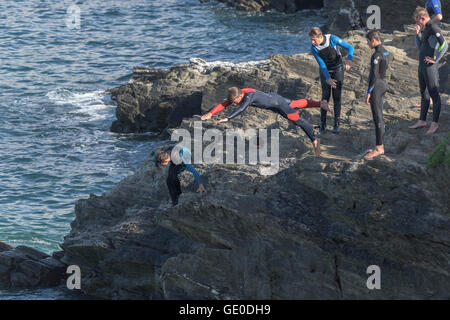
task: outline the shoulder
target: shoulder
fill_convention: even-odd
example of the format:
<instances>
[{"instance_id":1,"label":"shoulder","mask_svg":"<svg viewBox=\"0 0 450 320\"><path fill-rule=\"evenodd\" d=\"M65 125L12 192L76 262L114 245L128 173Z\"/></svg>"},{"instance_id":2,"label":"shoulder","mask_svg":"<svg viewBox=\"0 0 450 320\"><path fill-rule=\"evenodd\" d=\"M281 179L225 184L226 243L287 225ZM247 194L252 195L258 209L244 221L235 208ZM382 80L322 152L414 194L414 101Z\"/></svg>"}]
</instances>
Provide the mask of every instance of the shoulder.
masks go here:
<instances>
[{"instance_id":1,"label":"shoulder","mask_svg":"<svg viewBox=\"0 0 450 320\"><path fill-rule=\"evenodd\" d=\"M343 43L343 40L338 36L332 34L330 34L326 36L329 36L330 41L336 44L340 44Z\"/></svg>"}]
</instances>

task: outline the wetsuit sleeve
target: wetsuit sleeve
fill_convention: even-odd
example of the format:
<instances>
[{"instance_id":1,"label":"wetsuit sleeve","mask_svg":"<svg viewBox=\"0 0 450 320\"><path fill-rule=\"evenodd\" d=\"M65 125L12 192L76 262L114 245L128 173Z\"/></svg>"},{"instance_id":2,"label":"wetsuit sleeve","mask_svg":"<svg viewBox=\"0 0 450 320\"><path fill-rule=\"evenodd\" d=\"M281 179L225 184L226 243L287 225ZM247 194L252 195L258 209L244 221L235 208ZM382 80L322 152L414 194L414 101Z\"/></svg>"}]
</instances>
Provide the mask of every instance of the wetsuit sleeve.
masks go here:
<instances>
[{"instance_id":1,"label":"wetsuit sleeve","mask_svg":"<svg viewBox=\"0 0 450 320\"><path fill-rule=\"evenodd\" d=\"M243 101L241 103L238 108L227 117L229 120L235 117L247 109L253 101L254 94L253 92L249 92L251 93L246 94Z\"/></svg>"},{"instance_id":2,"label":"wetsuit sleeve","mask_svg":"<svg viewBox=\"0 0 450 320\"><path fill-rule=\"evenodd\" d=\"M440 1L438 0L431 0L431 6L433 10L436 15L438 14L442 14L442 10L441 8Z\"/></svg>"},{"instance_id":3,"label":"wetsuit sleeve","mask_svg":"<svg viewBox=\"0 0 450 320\"><path fill-rule=\"evenodd\" d=\"M447 51L448 49L448 44L441 31L436 25L433 25L432 30L437 40L437 44L435 49L435 53L436 61L437 62L442 58Z\"/></svg>"},{"instance_id":4,"label":"wetsuit sleeve","mask_svg":"<svg viewBox=\"0 0 450 320\"><path fill-rule=\"evenodd\" d=\"M326 80L327 80L331 78L326 65L323 59L319 56L318 51L315 47L312 47L311 50L314 57L318 63L319 64L320 72L325 76Z\"/></svg>"},{"instance_id":5,"label":"wetsuit sleeve","mask_svg":"<svg viewBox=\"0 0 450 320\"><path fill-rule=\"evenodd\" d=\"M373 58L371 64L371 66L369 78L369 83L368 94L372 93L373 90L376 82L380 77L380 71L379 73L381 58L382 60L381 54L377 53L376 53Z\"/></svg>"},{"instance_id":6,"label":"wetsuit sleeve","mask_svg":"<svg viewBox=\"0 0 450 320\"><path fill-rule=\"evenodd\" d=\"M187 170L193 174L196 181L199 185L202 184L202 180L201 180L200 176L196 170L193 166L189 164L185 164Z\"/></svg>"},{"instance_id":7,"label":"wetsuit sleeve","mask_svg":"<svg viewBox=\"0 0 450 320\"><path fill-rule=\"evenodd\" d=\"M337 36L333 35L332 34L330 40L334 42L335 44L340 46L348 51L348 60L352 60L354 53L354 47L350 44L346 42Z\"/></svg>"},{"instance_id":8,"label":"wetsuit sleeve","mask_svg":"<svg viewBox=\"0 0 450 320\"><path fill-rule=\"evenodd\" d=\"M183 148L180 150L180 154L182 161L184 164L187 170L193 174L196 181L199 185L202 184L202 180L201 180L200 176L196 170L191 164L191 153L187 148Z\"/></svg>"},{"instance_id":9,"label":"wetsuit sleeve","mask_svg":"<svg viewBox=\"0 0 450 320\"><path fill-rule=\"evenodd\" d=\"M211 113L213 115L218 113L222 111L228 106L232 103L228 100L224 100L223 102L215 106L209 113Z\"/></svg>"}]
</instances>

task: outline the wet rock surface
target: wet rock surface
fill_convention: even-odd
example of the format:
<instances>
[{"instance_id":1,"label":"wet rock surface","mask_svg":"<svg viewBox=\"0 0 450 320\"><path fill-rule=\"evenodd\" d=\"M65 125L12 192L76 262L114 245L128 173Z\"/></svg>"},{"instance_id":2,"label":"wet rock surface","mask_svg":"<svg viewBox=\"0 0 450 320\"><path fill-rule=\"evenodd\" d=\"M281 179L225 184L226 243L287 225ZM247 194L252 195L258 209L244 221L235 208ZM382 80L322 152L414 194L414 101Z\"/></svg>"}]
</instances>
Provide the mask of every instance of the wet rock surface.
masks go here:
<instances>
[{"instance_id":1,"label":"wet rock surface","mask_svg":"<svg viewBox=\"0 0 450 320\"><path fill-rule=\"evenodd\" d=\"M62 263L53 257L29 247L25 246L20 246L14 247L0 242L0 289L9 289L43 287L49 287L61 284L66 268Z\"/></svg>"}]
</instances>

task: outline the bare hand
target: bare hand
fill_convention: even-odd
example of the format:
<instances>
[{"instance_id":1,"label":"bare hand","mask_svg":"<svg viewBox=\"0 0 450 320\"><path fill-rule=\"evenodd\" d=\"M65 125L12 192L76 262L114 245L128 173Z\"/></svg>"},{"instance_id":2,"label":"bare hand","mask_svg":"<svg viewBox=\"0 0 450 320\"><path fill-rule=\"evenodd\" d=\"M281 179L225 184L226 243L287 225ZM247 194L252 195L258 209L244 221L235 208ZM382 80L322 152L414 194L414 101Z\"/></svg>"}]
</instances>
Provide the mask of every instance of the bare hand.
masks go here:
<instances>
[{"instance_id":1,"label":"bare hand","mask_svg":"<svg viewBox=\"0 0 450 320\"><path fill-rule=\"evenodd\" d=\"M201 120L207 120L211 119L212 115L211 113L207 113L201 117Z\"/></svg>"},{"instance_id":2,"label":"bare hand","mask_svg":"<svg viewBox=\"0 0 450 320\"><path fill-rule=\"evenodd\" d=\"M367 94L366 95L365 100L366 104L370 105L368 104L370 104L371 94L369 93Z\"/></svg>"},{"instance_id":3,"label":"bare hand","mask_svg":"<svg viewBox=\"0 0 450 320\"><path fill-rule=\"evenodd\" d=\"M333 79L329 78L331 79L329 79L326 81L328 85L329 85L333 88L337 88L337 81Z\"/></svg>"},{"instance_id":4,"label":"bare hand","mask_svg":"<svg viewBox=\"0 0 450 320\"><path fill-rule=\"evenodd\" d=\"M219 120L215 123L218 124L222 122L227 122L228 120L228 118L224 118Z\"/></svg>"},{"instance_id":5,"label":"bare hand","mask_svg":"<svg viewBox=\"0 0 450 320\"><path fill-rule=\"evenodd\" d=\"M352 62L349 60L346 61L346 67L345 65L346 71L350 71L352 67Z\"/></svg>"},{"instance_id":6,"label":"bare hand","mask_svg":"<svg viewBox=\"0 0 450 320\"><path fill-rule=\"evenodd\" d=\"M204 184L200 184L197 190L198 193L201 193L206 191L203 185Z\"/></svg>"},{"instance_id":7,"label":"bare hand","mask_svg":"<svg viewBox=\"0 0 450 320\"><path fill-rule=\"evenodd\" d=\"M417 24L415 25L415 29L417 36L419 34L421 30L421 26Z\"/></svg>"},{"instance_id":8,"label":"bare hand","mask_svg":"<svg viewBox=\"0 0 450 320\"><path fill-rule=\"evenodd\" d=\"M425 57L424 61L427 63L431 64L435 64L436 63L435 59L432 58L427 56L428 57Z\"/></svg>"}]
</instances>

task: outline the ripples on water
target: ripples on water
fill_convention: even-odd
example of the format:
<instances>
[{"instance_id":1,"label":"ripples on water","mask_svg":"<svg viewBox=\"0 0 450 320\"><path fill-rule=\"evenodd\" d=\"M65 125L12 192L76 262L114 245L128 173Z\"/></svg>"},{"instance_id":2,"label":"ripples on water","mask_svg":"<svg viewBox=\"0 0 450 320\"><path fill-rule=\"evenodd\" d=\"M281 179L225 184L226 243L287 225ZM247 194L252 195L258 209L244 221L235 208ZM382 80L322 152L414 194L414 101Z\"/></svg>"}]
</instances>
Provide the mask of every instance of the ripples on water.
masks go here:
<instances>
[{"instance_id":1,"label":"ripples on water","mask_svg":"<svg viewBox=\"0 0 450 320\"><path fill-rule=\"evenodd\" d=\"M103 97L98 93L129 80L133 66L140 65L167 68L174 64L187 63L190 57L199 57L209 61L219 60L236 62L265 59L272 53L294 54L308 49L307 32L311 27L324 22L323 13L315 11L286 15L275 13L264 14L239 12L213 2L202 4L197 0L133 1L33 1L8 2L2 6L0 31L0 240L15 245L27 245L49 253L58 249L64 235L70 231L70 223L74 218L74 206L77 199L88 197L90 193L100 194L111 190L115 184L143 163L154 143L149 135L117 135L109 132L109 127L114 118L115 107L108 96ZM67 10L72 3L80 7L80 29L69 29L66 24ZM34 295L29 293L11 293L9 298L51 296L51 291L38 291ZM8 298L8 294L0 292L0 298ZM62 298L56 292L53 298Z\"/></svg>"}]
</instances>

